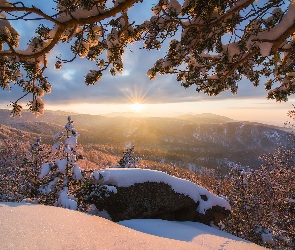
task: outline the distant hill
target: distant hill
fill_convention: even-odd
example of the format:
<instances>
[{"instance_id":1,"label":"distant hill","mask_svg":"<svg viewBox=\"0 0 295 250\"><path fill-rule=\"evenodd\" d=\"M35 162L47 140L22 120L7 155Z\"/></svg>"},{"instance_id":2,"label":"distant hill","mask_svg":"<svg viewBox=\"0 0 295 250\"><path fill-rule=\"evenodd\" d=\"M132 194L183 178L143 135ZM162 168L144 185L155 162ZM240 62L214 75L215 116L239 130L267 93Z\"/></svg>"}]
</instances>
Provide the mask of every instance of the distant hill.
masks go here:
<instances>
[{"instance_id":1,"label":"distant hill","mask_svg":"<svg viewBox=\"0 0 295 250\"><path fill-rule=\"evenodd\" d=\"M205 113L201 114L187 114L176 116L175 118L193 122L196 123L211 123L209 124L216 123L222 123L233 122L234 120L227 117L209 113Z\"/></svg>"},{"instance_id":2,"label":"distant hill","mask_svg":"<svg viewBox=\"0 0 295 250\"><path fill-rule=\"evenodd\" d=\"M40 136L40 134L32 132L29 132L18 129L0 124L0 139L10 139L21 140L30 141L32 142L36 140L36 138ZM48 136L44 134L43 139L45 138L45 140L48 139Z\"/></svg>"},{"instance_id":3,"label":"distant hill","mask_svg":"<svg viewBox=\"0 0 295 250\"><path fill-rule=\"evenodd\" d=\"M258 159L258 155L276 151L279 146L288 146L290 134L277 127L257 123L245 122L238 122L226 117L210 114L192 115L192 114L173 117L125 117L121 116L109 117L98 115L90 115L62 112L46 111L44 115L35 118L34 115L28 112L24 112L23 117L9 118L9 110L0 110L0 124L24 131L30 132L48 138L62 129L67 121L67 116L71 115L77 131L80 135L79 142L85 145L90 144L107 145L120 148L120 150L126 146L135 145L136 153L143 158L154 161L161 161L178 165L186 168L189 166L195 168L202 166L212 168L223 165L225 166L239 162L243 165L248 165L254 168L258 167L260 163Z\"/></svg>"}]
</instances>

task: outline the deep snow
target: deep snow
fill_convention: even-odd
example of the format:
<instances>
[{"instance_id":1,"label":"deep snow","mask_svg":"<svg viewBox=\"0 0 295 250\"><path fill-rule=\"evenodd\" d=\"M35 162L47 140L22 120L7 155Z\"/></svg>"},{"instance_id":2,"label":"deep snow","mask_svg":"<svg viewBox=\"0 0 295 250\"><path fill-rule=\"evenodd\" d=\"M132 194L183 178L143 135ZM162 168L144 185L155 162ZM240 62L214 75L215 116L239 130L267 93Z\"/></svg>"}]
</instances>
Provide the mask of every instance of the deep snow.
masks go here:
<instances>
[{"instance_id":1,"label":"deep snow","mask_svg":"<svg viewBox=\"0 0 295 250\"><path fill-rule=\"evenodd\" d=\"M264 249L264 248L214 228L199 223L191 222L176 222L160 220L137 220L123 221L118 224L103 218L89 215L79 212L57 207L19 203L0 203L0 249L95 249L118 249L122 250L127 249L151 249L165 249L174 250L183 249L187 250L192 249L196 249L200 250L207 249L215 250L220 249L236 249L240 250L247 249Z\"/></svg>"}]
</instances>

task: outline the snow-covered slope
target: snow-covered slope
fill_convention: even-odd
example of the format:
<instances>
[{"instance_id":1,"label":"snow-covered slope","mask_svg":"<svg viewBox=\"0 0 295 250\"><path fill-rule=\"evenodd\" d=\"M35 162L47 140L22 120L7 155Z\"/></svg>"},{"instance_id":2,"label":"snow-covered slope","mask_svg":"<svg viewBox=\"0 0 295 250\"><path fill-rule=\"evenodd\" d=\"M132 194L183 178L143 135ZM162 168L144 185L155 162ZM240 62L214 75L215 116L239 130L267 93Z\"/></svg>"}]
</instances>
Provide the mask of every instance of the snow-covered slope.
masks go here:
<instances>
[{"instance_id":1,"label":"snow-covered slope","mask_svg":"<svg viewBox=\"0 0 295 250\"><path fill-rule=\"evenodd\" d=\"M40 205L36 205L20 203L0 203L0 249L93 249L97 250L104 249L137 249L171 249L175 250L180 249L196 249L200 250L207 249L215 250L220 249L237 249L241 250L246 249L265 249L261 247L221 231L199 223L187 222L176 222L157 220L134 220L119 222L123 225L120 225L100 217L87 215L79 212L61 208Z\"/></svg>"}]
</instances>

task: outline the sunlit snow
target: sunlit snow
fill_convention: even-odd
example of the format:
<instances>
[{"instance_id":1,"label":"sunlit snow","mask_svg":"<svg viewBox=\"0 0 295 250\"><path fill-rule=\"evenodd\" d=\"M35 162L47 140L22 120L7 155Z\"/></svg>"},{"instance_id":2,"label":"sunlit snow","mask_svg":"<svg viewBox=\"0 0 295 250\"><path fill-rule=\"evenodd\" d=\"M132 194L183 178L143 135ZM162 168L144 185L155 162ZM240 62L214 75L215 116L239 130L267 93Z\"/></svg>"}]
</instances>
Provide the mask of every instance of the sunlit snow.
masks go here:
<instances>
[{"instance_id":1,"label":"sunlit snow","mask_svg":"<svg viewBox=\"0 0 295 250\"><path fill-rule=\"evenodd\" d=\"M118 249L122 250L127 249L133 250L148 249L146 250L159 249L176 250L181 249L185 250L194 249L202 250L209 249L213 250L222 249L236 249L240 250L247 249L256 250L264 248L236 237L232 235L211 227L195 222L176 222L160 220L133 220L120 222L121 225L97 216L92 216L79 212L56 207L21 203L0 203L0 249L98 249L96 250L105 249L111 250Z\"/></svg>"},{"instance_id":2,"label":"sunlit snow","mask_svg":"<svg viewBox=\"0 0 295 250\"><path fill-rule=\"evenodd\" d=\"M208 209L214 206L218 205L227 209L232 210L228 202L222 198L215 195L211 193L206 189L189 181L175 177L169 175L163 172L152 170L145 169L123 168L111 168L97 171L93 173L93 177L101 184L108 184L123 187L134 185L135 183L152 182L163 182L171 186L175 192L184 194L189 196L195 201L200 203L198 207L198 212L203 213ZM208 199L205 201L200 198L200 195L206 195Z\"/></svg>"}]
</instances>

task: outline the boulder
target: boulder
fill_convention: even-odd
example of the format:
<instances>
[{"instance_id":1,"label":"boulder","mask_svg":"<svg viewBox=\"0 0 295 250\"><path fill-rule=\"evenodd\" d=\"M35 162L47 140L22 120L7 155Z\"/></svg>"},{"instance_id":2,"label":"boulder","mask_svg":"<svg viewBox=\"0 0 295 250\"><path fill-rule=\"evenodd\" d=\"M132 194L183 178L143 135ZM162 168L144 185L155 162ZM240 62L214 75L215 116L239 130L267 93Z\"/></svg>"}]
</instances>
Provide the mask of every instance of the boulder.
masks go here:
<instances>
[{"instance_id":1,"label":"boulder","mask_svg":"<svg viewBox=\"0 0 295 250\"><path fill-rule=\"evenodd\" d=\"M162 172L138 169L130 169L124 172L124 169L110 169L97 172L94 176L94 183L89 187L87 200L89 204L94 204L99 211L106 211L113 221L118 221L142 218L155 218L168 220L185 221L197 221L208 225L212 222L217 224L230 214L230 207L226 201L212 194L207 190L191 182L170 176ZM145 177L141 177L143 173Z\"/></svg>"}]
</instances>

